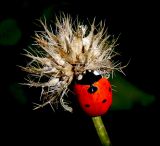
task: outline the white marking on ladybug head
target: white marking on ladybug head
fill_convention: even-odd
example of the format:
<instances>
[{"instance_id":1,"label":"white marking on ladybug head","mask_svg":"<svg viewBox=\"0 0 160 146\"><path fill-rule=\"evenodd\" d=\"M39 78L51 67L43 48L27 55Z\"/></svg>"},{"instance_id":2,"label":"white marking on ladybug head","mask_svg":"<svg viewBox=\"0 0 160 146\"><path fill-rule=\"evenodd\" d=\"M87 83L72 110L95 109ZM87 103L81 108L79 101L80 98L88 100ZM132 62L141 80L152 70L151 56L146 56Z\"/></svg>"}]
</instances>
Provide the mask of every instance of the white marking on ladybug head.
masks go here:
<instances>
[{"instance_id":1,"label":"white marking on ladybug head","mask_svg":"<svg viewBox=\"0 0 160 146\"><path fill-rule=\"evenodd\" d=\"M86 74L86 71L84 71L83 74Z\"/></svg>"},{"instance_id":2,"label":"white marking on ladybug head","mask_svg":"<svg viewBox=\"0 0 160 146\"><path fill-rule=\"evenodd\" d=\"M93 74L97 76L101 74L97 71L93 71Z\"/></svg>"},{"instance_id":3,"label":"white marking on ladybug head","mask_svg":"<svg viewBox=\"0 0 160 146\"><path fill-rule=\"evenodd\" d=\"M81 73L79 76L78 74L77 80L82 80L83 76Z\"/></svg>"},{"instance_id":4,"label":"white marking on ladybug head","mask_svg":"<svg viewBox=\"0 0 160 146\"><path fill-rule=\"evenodd\" d=\"M90 72L91 72L91 70L87 70Z\"/></svg>"}]
</instances>

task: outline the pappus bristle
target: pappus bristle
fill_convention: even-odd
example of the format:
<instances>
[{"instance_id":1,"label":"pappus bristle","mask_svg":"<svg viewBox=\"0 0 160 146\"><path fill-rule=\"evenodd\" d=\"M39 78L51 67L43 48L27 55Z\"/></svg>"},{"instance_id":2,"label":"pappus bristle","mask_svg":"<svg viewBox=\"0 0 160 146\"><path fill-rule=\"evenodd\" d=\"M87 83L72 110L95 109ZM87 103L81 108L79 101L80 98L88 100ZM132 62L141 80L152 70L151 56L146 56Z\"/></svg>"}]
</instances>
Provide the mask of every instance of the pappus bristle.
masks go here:
<instances>
[{"instance_id":1,"label":"pappus bristle","mask_svg":"<svg viewBox=\"0 0 160 146\"><path fill-rule=\"evenodd\" d=\"M40 21L45 31L36 32L34 37L35 39L35 43L32 48L32 52L27 50L25 55L31 59L31 60L26 67L22 67L23 70L29 72L30 77L27 82L26 85L42 88L41 98L42 104L36 106L36 109L44 106L48 104L52 105L54 109L54 104L60 102L63 107L67 110L72 111L71 107L67 103L63 98L69 91L68 87L71 83L75 76L82 74L85 70L95 70L100 72L102 76L108 77L109 74L113 72L114 69L121 69L120 64L116 64L112 61L112 57L117 53L113 51L116 44L116 39L107 34L104 24L100 23L96 27L94 19L92 24L88 26L81 24L83 23L78 22L77 25L73 24L71 17L68 14L67 16L63 15L63 17L57 18L55 25L56 27L54 32L47 27L46 21ZM42 79L45 78L45 80Z\"/></svg>"}]
</instances>

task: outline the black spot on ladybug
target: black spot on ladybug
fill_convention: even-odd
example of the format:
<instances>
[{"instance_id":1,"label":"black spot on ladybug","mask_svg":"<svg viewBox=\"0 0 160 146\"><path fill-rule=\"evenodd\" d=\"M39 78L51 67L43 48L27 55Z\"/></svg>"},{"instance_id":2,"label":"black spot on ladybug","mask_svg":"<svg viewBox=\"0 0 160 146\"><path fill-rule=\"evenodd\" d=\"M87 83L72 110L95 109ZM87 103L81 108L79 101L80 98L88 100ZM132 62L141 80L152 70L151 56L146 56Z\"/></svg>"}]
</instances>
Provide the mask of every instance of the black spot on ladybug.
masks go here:
<instances>
[{"instance_id":1,"label":"black spot on ladybug","mask_svg":"<svg viewBox=\"0 0 160 146\"><path fill-rule=\"evenodd\" d=\"M108 100L104 99L103 98L102 103L104 103Z\"/></svg>"},{"instance_id":2,"label":"black spot on ladybug","mask_svg":"<svg viewBox=\"0 0 160 146\"><path fill-rule=\"evenodd\" d=\"M85 107L89 108L91 106L88 104L86 104Z\"/></svg>"},{"instance_id":3,"label":"black spot on ladybug","mask_svg":"<svg viewBox=\"0 0 160 146\"><path fill-rule=\"evenodd\" d=\"M111 92L111 87L109 87L109 92Z\"/></svg>"},{"instance_id":4,"label":"black spot on ladybug","mask_svg":"<svg viewBox=\"0 0 160 146\"><path fill-rule=\"evenodd\" d=\"M88 88L88 92L92 94L96 92L98 88L92 85Z\"/></svg>"}]
</instances>

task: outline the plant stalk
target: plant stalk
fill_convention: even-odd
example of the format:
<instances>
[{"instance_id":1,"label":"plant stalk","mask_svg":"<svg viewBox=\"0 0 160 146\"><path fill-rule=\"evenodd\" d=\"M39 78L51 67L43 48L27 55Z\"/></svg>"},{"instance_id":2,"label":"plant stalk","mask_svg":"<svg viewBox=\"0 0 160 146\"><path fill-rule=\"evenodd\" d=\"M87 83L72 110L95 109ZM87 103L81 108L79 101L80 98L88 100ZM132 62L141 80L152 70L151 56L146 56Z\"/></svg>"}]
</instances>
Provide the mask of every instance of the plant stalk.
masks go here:
<instances>
[{"instance_id":1,"label":"plant stalk","mask_svg":"<svg viewBox=\"0 0 160 146\"><path fill-rule=\"evenodd\" d=\"M107 132L104 125L102 120L101 117L102 116L98 116L96 117L92 117L93 122L96 129L98 135L101 142L102 146L111 146L111 143Z\"/></svg>"}]
</instances>

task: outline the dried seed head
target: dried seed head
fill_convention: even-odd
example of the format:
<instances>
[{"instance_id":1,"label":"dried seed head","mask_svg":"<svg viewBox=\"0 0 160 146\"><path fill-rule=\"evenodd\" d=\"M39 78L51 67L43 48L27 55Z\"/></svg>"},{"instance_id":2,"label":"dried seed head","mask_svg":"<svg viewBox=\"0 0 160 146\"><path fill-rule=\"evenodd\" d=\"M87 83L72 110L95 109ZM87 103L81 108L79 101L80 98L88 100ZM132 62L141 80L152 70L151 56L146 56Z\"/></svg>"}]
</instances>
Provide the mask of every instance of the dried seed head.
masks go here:
<instances>
[{"instance_id":1,"label":"dried seed head","mask_svg":"<svg viewBox=\"0 0 160 146\"><path fill-rule=\"evenodd\" d=\"M121 70L119 64L113 64L112 58L116 53L114 52L114 48L116 44L116 40L112 38L106 33L105 26L100 23L97 28L95 25L95 19L90 26L82 25L79 21L75 27L70 16L64 16L56 20L56 29L55 33L54 33L48 29L46 22L40 21L45 31L35 32L35 44L32 48L32 53L27 50L25 55L30 58L31 58L31 62L28 63L26 67L22 67L23 70L30 73L30 77L28 81L27 85L31 86L40 87L42 88L42 104L37 106L36 105L36 109L44 106L48 104L53 105L59 101L65 109L71 111L71 107L69 107L63 98L65 94L67 94L69 90L68 87L71 83L75 75L80 77L87 70L96 70L95 74L99 73L103 76L108 76L108 74L113 73L113 70L116 69Z\"/></svg>"}]
</instances>

